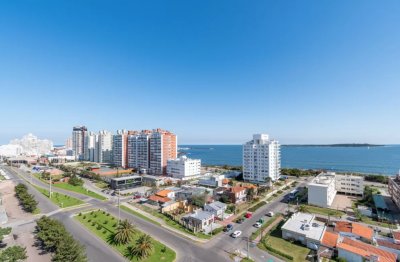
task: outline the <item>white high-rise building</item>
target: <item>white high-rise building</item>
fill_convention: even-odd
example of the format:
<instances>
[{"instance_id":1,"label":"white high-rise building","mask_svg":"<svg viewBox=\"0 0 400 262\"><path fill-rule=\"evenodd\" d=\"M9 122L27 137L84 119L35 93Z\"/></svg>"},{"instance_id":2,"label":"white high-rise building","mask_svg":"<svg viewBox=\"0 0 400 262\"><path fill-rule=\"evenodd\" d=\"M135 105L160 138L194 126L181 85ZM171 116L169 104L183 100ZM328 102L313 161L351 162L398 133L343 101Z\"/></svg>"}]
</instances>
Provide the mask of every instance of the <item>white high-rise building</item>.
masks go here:
<instances>
[{"instance_id":1,"label":"white high-rise building","mask_svg":"<svg viewBox=\"0 0 400 262\"><path fill-rule=\"evenodd\" d=\"M133 168L140 170L148 170L149 166L150 141L151 130L143 130L139 133L135 133L128 136L128 167Z\"/></svg>"},{"instance_id":2,"label":"white high-rise building","mask_svg":"<svg viewBox=\"0 0 400 262\"><path fill-rule=\"evenodd\" d=\"M243 145L243 176L244 180L257 183L264 183L269 178L273 181L277 180L280 176L280 145L278 141L270 139L267 134L254 134L252 140L248 142Z\"/></svg>"},{"instance_id":3,"label":"white high-rise building","mask_svg":"<svg viewBox=\"0 0 400 262\"><path fill-rule=\"evenodd\" d=\"M104 163L112 163L112 154L113 140L113 136L111 132L105 130L98 132L98 137L97 146L95 151L96 151L97 158L95 162Z\"/></svg>"},{"instance_id":4,"label":"white high-rise building","mask_svg":"<svg viewBox=\"0 0 400 262\"><path fill-rule=\"evenodd\" d=\"M88 129L84 126L75 126L74 128L73 126L72 139L72 148L74 152L75 156L77 160L83 160L85 156L84 151L86 134L87 130Z\"/></svg>"},{"instance_id":5,"label":"white high-rise building","mask_svg":"<svg viewBox=\"0 0 400 262\"><path fill-rule=\"evenodd\" d=\"M126 130L118 130L116 135L113 136L113 164L118 167L121 167L126 168L128 163L127 158L128 151L127 147L127 143L128 133Z\"/></svg>"},{"instance_id":6,"label":"white high-rise building","mask_svg":"<svg viewBox=\"0 0 400 262\"><path fill-rule=\"evenodd\" d=\"M98 136L93 132L88 132L87 134L86 132L85 145L84 144L85 159L86 161L97 162L95 161L99 158L96 155L96 147Z\"/></svg>"},{"instance_id":7,"label":"white high-rise building","mask_svg":"<svg viewBox=\"0 0 400 262\"><path fill-rule=\"evenodd\" d=\"M199 176L201 173L201 160L199 159L190 159L185 156L175 159L171 159L167 161L167 174L172 177L174 178L183 179L183 180L193 178Z\"/></svg>"}]
</instances>

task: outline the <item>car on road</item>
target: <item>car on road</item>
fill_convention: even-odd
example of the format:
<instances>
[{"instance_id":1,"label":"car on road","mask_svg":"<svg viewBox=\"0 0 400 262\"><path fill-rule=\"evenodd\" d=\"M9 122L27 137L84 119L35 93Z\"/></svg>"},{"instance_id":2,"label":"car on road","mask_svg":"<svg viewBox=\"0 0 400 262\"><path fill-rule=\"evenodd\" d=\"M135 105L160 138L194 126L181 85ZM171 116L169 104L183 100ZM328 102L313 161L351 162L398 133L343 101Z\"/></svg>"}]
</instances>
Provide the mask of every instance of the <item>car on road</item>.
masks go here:
<instances>
[{"instance_id":1,"label":"car on road","mask_svg":"<svg viewBox=\"0 0 400 262\"><path fill-rule=\"evenodd\" d=\"M254 225L255 228L259 228L263 225L259 222L256 222Z\"/></svg>"},{"instance_id":2,"label":"car on road","mask_svg":"<svg viewBox=\"0 0 400 262\"><path fill-rule=\"evenodd\" d=\"M245 215L245 219L246 218L248 219L252 217L252 213L251 212L247 212Z\"/></svg>"},{"instance_id":3,"label":"car on road","mask_svg":"<svg viewBox=\"0 0 400 262\"><path fill-rule=\"evenodd\" d=\"M225 232L229 232L229 231L233 230L233 224L228 224L224 229Z\"/></svg>"},{"instance_id":4,"label":"car on road","mask_svg":"<svg viewBox=\"0 0 400 262\"><path fill-rule=\"evenodd\" d=\"M242 233L242 231L238 231L240 230L233 232L231 235L231 237L235 238L239 237Z\"/></svg>"},{"instance_id":5,"label":"car on road","mask_svg":"<svg viewBox=\"0 0 400 262\"><path fill-rule=\"evenodd\" d=\"M270 212L266 212L268 213L265 215L270 217L274 216L274 212L272 211L268 211Z\"/></svg>"}]
</instances>

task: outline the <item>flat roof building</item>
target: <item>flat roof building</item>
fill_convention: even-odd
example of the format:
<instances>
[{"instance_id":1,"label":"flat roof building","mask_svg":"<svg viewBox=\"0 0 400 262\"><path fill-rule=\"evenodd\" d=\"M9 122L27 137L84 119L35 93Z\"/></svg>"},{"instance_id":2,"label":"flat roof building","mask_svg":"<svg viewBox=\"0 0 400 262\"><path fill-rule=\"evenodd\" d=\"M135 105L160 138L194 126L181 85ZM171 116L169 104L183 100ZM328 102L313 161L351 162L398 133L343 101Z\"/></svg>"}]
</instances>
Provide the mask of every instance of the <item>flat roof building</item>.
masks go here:
<instances>
[{"instance_id":1,"label":"flat roof building","mask_svg":"<svg viewBox=\"0 0 400 262\"><path fill-rule=\"evenodd\" d=\"M142 177L137 175L131 175L133 176L120 177L116 178L112 178L110 181L111 188L114 190L123 190L131 188L138 187L142 185Z\"/></svg>"}]
</instances>

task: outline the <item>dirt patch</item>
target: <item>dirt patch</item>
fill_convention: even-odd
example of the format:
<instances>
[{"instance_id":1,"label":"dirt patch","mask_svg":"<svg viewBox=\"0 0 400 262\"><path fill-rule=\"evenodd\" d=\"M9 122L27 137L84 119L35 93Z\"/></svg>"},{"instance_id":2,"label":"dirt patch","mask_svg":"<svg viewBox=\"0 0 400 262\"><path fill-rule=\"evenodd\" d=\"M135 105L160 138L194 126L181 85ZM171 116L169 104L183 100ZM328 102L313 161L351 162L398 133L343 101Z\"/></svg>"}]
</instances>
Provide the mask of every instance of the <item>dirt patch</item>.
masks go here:
<instances>
[{"instance_id":1,"label":"dirt patch","mask_svg":"<svg viewBox=\"0 0 400 262\"><path fill-rule=\"evenodd\" d=\"M347 208L351 209L352 205L353 202L359 199L359 197L346 195L338 194L337 193L334 199L330 208L343 211L346 211Z\"/></svg>"},{"instance_id":2,"label":"dirt patch","mask_svg":"<svg viewBox=\"0 0 400 262\"><path fill-rule=\"evenodd\" d=\"M19 205L19 202L15 195L14 189L15 185L12 181L8 180L7 180L0 182L0 191L2 199L2 203L4 206L6 210L8 218L8 223L11 223L21 219L24 220L33 218L33 215L29 213L24 212Z\"/></svg>"}]
</instances>

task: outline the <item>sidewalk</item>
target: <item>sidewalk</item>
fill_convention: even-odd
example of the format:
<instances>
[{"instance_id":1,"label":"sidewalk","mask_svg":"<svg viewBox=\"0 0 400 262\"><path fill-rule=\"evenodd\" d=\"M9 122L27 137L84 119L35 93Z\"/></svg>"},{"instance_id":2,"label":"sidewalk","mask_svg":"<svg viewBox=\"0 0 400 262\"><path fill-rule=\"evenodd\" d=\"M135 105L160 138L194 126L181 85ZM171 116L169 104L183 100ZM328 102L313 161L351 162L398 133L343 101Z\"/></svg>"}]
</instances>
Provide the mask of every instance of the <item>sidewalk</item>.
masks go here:
<instances>
[{"instance_id":1,"label":"sidewalk","mask_svg":"<svg viewBox=\"0 0 400 262\"><path fill-rule=\"evenodd\" d=\"M203 239L186 233L167 225L165 221L159 218L155 217L150 214L146 212L127 203L124 202L120 204L139 213L147 217L152 220L156 221L157 223L161 224L161 226L171 231L191 240L193 240L201 243L205 243L212 239L213 238L207 239Z\"/></svg>"}]
</instances>

